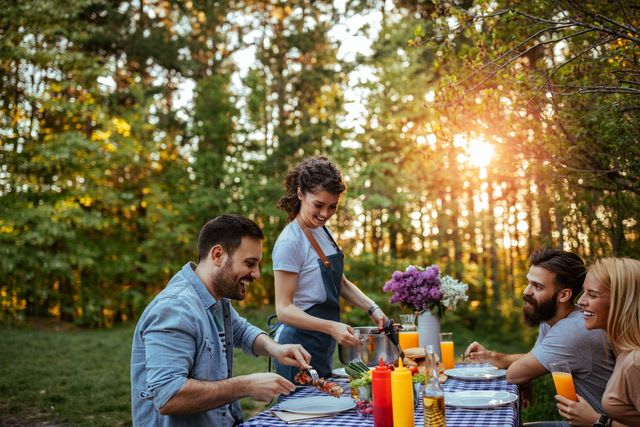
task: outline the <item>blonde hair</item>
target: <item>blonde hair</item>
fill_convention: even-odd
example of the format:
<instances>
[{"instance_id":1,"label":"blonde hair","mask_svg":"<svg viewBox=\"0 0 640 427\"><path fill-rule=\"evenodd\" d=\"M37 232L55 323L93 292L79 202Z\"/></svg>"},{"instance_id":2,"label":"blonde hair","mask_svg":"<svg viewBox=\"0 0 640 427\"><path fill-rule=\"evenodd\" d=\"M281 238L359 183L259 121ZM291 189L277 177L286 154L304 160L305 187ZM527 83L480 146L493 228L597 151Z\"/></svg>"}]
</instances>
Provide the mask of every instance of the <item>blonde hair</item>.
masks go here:
<instances>
[{"instance_id":1,"label":"blonde hair","mask_svg":"<svg viewBox=\"0 0 640 427\"><path fill-rule=\"evenodd\" d=\"M610 291L610 305L606 328L607 335L616 348L623 351L640 350L640 261L628 258L602 258L589 267L588 273Z\"/></svg>"}]
</instances>

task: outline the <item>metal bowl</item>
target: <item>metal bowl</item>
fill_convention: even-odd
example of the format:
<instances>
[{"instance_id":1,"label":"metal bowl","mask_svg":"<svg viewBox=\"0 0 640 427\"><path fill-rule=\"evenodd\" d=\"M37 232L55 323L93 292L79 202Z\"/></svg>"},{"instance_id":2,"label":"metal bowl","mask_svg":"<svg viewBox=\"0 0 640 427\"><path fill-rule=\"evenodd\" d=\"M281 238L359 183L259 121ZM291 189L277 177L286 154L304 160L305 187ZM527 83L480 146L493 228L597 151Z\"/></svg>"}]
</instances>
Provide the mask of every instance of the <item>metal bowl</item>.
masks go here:
<instances>
[{"instance_id":1,"label":"metal bowl","mask_svg":"<svg viewBox=\"0 0 640 427\"><path fill-rule=\"evenodd\" d=\"M379 362L381 356L384 362L389 363L394 363L398 358L399 354L397 349L387 335L379 332L377 327L354 327L354 333L359 334L362 345L359 347L353 347L338 345L338 354L340 362L345 365L358 358L362 360L366 365L371 367L376 366Z\"/></svg>"}]
</instances>

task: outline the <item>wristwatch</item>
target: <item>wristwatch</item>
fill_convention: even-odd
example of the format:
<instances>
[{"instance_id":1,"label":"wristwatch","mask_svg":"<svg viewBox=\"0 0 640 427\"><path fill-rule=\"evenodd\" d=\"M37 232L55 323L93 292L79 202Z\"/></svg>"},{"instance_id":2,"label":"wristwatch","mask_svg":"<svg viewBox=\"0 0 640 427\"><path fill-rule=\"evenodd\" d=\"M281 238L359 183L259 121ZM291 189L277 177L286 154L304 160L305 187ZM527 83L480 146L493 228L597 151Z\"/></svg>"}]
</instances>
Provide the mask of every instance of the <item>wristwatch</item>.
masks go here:
<instances>
[{"instance_id":1,"label":"wristwatch","mask_svg":"<svg viewBox=\"0 0 640 427\"><path fill-rule=\"evenodd\" d=\"M370 317L375 311L376 310L380 308L376 303L374 303L368 308L367 312Z\"/></svg>"},{"instance_id":2,"label":"wristwatch","mask_svg":"<svg viewBox=\"0 0 640 427\"><path fill-rule=\"evenodd\" d=\"M604 414L600 414L600 415L598 419L592 426L593 427L606 427L610 425L609 422L610 420L608 416Z\"/></svg>"}]
</instances>

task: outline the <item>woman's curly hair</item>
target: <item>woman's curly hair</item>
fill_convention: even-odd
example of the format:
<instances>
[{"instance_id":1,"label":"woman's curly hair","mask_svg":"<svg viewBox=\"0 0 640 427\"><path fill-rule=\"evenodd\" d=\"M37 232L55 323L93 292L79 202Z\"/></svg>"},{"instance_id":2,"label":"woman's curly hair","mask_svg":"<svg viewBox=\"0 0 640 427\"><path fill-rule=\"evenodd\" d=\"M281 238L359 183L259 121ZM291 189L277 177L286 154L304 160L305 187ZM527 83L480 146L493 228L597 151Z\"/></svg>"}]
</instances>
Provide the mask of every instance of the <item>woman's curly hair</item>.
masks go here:
<instances>
[{"instance_id":1,"label":"woman's curly hair","mask_svg":"<svg viewBox=\"0 0 640 427\"><path fill-rule=\"evenodd\" d=\"M303 195L310 192L315 194L320 191L326 191L335 195L340 195L346 190L346 186L343 181L341 172L333 162L322 156L317 156L305 160L289 171L283 182L286 190L285 195L281 197L277 204L277 207L287 212L289 221L294 219L300 210L301 204L297 194L298 187Z\"/></svg>"}]
</instances>

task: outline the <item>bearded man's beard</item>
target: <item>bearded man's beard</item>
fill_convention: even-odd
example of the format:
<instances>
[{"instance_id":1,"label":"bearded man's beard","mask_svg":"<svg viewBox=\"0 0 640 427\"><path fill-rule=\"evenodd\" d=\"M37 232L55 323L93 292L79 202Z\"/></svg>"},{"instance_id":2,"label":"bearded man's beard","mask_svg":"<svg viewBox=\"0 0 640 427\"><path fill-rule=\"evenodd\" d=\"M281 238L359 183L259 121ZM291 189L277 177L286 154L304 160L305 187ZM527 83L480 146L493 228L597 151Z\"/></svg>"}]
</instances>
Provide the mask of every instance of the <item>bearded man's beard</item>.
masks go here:
<instances>
[{"instance_id":1,"label":"bearded man's beard","mask_svg":"<svg viewBox=\"0 0 640 427\"><path fill-rule=\"evenodd\" d=\"M539 303L532 297L527 295L522 296L525 301L531 304L531 308L523 307L523 317L527 325L531 327L537 326L541 323L549 320L554 317L557 311L557 307L556 298L559 292L560 291L556 291L551 298Z\"/></svg>"},{"instance_id":2,"label":"bearded man's beard","mask_svg":"<svg viewBox=\"0 0 640 427\"><path fill-rule=\"evenodd\" d=\"M233 270L231 257L229 257L213 280L213 285L216 289L218 294L224 297L236 300L240 300L244 299L244 295L241 290L239 282L240 279L236 277Z\"/></svg>"}]
</instances>

